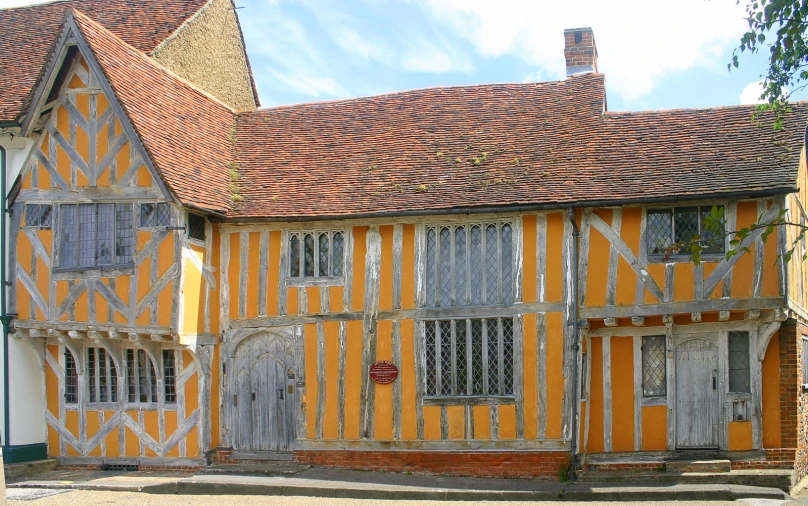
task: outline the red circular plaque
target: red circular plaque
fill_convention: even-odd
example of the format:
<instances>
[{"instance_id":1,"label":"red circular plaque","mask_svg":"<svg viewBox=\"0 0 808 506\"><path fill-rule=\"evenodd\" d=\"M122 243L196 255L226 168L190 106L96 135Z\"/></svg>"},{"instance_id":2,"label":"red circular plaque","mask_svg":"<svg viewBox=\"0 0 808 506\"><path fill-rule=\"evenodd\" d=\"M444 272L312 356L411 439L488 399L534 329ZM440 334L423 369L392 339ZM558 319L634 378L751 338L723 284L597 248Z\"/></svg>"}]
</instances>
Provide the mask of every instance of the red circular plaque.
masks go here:
<instances>
[{"instance_id":1,"label":"red circular plaque","mask_svg":"<svg viewBox=\"0 0 808 506\"><path fill-rule=\"evenodd\" d=\"M371 365L369 372L370 378L375 382L379 384L390 384L398 377L398 369L396 365L389 361L378 361Z\"/></svg>"}]
</instances>

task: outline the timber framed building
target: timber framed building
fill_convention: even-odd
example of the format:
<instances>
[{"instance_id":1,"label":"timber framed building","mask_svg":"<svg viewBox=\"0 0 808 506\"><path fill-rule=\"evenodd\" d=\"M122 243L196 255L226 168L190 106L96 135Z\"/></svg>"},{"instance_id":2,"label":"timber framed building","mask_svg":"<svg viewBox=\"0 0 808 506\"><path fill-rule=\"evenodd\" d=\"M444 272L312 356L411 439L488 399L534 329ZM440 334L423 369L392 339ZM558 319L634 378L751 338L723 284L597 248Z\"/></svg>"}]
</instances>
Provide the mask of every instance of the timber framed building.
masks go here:
<instances>
[{"instance_id":1,"label":"timber framed building","mask_svg":"<svg viewBox=\"0 0 808 506\"><path fill-rule=\"evenodd\" d=\"M259 109L236 16L229 0L108 1L76 0L0 12L0 23L16 26L25 43L8 42L0 58L13 72L1 95L0 114L10 179L9 311L13 313L10 441L19 456L46 454L77 465L202 466L212 462L288 458L323 466L475 475L556 477L575 455L581 465L594 454L635 453L664 458L682 450L719 452L739 467L794 467L794 481L808 474L803 355L808 351L807 273L801 261L784 263L780 255L793 244L800 259L807 249L792 230L781 226L765 242L760 229L741 241L742 252L727 259L732 234L710 246L697 266L687 254L666 253L672 243L707 234L706 215L720 208L727 232L781 215L804 224L808 188L804 144L808 106L795 103L782 131L756 125L749 107L622 113L608 112L591 29L565 30L568 78L559 82L435 88L341 101ZM399 374L391 383L375 383L369 369L380 360L394 364Z\"/></svg>"}]
</instances>

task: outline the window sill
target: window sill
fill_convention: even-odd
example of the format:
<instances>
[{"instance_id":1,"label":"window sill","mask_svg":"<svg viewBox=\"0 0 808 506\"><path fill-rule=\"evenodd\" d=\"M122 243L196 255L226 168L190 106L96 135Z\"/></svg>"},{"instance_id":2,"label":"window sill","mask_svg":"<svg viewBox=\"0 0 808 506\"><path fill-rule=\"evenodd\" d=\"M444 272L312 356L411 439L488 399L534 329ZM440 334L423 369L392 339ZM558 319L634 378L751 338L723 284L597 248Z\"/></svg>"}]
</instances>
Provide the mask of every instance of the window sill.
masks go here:
<instances>
[{"instance_id":1,"label":"window sill","mask_svg":"<svg viewBox=\"0 0 808 506\"><path fill-rule=\"evenodd\" d=\"M125 275L134 275L134 263L129 264L124 264L104 266L92 267L60 268L53 268L52 272L55 279L73 279L82 278L95 275L96 276L111 277Z\"/></svg>"},{"instance_id":2,"label":"window sill","mask_svg":"<svg viewBox=\"0 0 808 506\"><path fill-rule=\"evenodd\" d=\"M511 396L454 396L426 397L423 398L423 405L428 406L459 405L507 405L516 404L515 397Z\"/></svg>"},{"instance_id":3,"label":"window sill","mask_svg":"<svg viewBox=\"0 0 808 506\"><path fill-rule=\"evenodd\" d=\"M321 276L317 277L288 277L286 280L286 287L321 287L340 286L344 286L345 282L345 278L342 276Z\"/></svg>"},{"instance_id":4,"label":"window sill","mask_svg":"<svg viewBox=\"0 0 808 506\"><path fill-rule=\"evenodd\" d=\"M667 396L654 396L652 397L642 397L642 406L667 406Z\"/></svg>"},{"instance_id":5,"label":"window sill","mask_svg":"<svg viewBox=\"0 0 808 506\"><path fill-rule=\"evenodd\" d=\"M671 255L667 258L663 255L648 255L647 260L649 264L687 263L692 263L691 254L677 254L675 255ZM710 253L701 255L701 263L710 262L722 262L726 257L725 253Z\"/></svg>"}]
</instances>

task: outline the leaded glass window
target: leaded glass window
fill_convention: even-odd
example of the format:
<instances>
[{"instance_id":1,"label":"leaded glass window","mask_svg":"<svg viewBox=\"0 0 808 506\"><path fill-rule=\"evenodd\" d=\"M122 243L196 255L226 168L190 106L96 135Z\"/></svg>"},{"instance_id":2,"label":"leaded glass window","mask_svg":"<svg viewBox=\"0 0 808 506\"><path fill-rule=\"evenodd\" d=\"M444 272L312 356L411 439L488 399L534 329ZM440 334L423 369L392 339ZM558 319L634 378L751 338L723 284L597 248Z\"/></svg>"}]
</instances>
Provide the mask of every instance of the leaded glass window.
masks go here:
<instances>
[{"instance_id":1,"label":"leaded glass window","mask_svg":"<svg viewBox=\"0 0 808 506\"><path fill-rule=\"evenodd\" d=\"M44 229L50 229L52 226L52 206L49 204L29 204L25 206L25 226L30 227Z\"/></svg>"},{"instance_id":2,"label":"leaded glass window","mask_svg":"<svg viewBox=\"0 0 808 506\"><path fill-rule=\"evenodd\" d=\"M512 397L514 393L514 325L513 318L491 318L486 319L432 320L424 322L425 328L425 365L426 397L475 396L499 396Z\"/></svg>"},{"instance_id":3,"label":"leaded glass window","mask_svg":"<svg viewBox=\"0 0 808 506\"><path fill-rule=\"evenodd\" d=\"M642 341L642 379L643 397L666 396L666 336L643 336Z\"/></svg>"},{"instance_id":4,"label":"leaded glass window","mask_svg":"<svg viewBox=\"0 0 808 506\"><path fill-rule=\"evenodd\" d=\"M63 204L59 206L60 240L58 246L59 268L94 268L98 267L128 265L132 262L134 243L132 204Z\"/></svg>"},{"instance_id":5,"label":"leaded glass window","mask_svg":"<svg viewBox=\"0 0 808 506\"><path fill-rule=\"evenodd\" d=\"M188 237L191 239L204 242L206 238L206 229L205 218L199 215L193 214L188 214Z\"/></svg>"},{"instance_id":6,"label":"leaded glass window","mask_svg":"<svg viewBox=\"0 0 808 506\"><path fill-rule=\"evenodd\" d=\"M65 348L64 355L64 380L65 390L64 395L65 403L70 404L78 403L78 376L76 362L72 352Z\"/></svg>"},{"instance_id":7,"label":"leaded glass window","mask_svg":"<svg viewBox=\"0 0 808 506\"><path fill-rule=\"evenodd\" d=\"M170 225L171 219L170 205L167 203L140 203L139 228L160 227L166 227Z\"/></svg>"},{"instance_id":8,"label":"leaded glass window","mask_svg":"<svg viewBox=\"0 0 808 506\"><path fill-rule=\"evenodd\" d=\"M87 349L87 376L88 398L88 403L117 402L118 396L118 387L117 370L113 360L105 348L96 347L91 347Z\"/></svg>"},{"instance_id":9,"label":"leaded glass window","mask_svg":"<svg viewBox=\"0 0 808 506\"><path fill-rule=\"evenodd\" d=\"M127 398L129 403L157 403L157 384L154 364L144 350L125 349L126 365Z\"/></svg>"},{"instance_id":10,"label":"leaded glass window","mask_svg":"<svg viewBox=\"0 0 808 506\"><path fill-rule=\"evenodd\" d=\"M162 354L163 366L164 398L165 403L176 403L177 398L176 383L176 370L175 350L164 350Z\"/></svg>"},{"instance_id":11,"label":"leaded glass window","mask_svg":"<svg viewBox=\"0 0 808 506\"><path fill-rule=\"evenodd\" d=\"M716 223L710 218L712 206L694 206L663 209L648 209L647 217L646 240L648 255L655 256L664 256L670 253L674 255L690 255L690 248L689 243L698 240L703 247L703 253L723 253L725 249L723 225ZM677 251L668 252L674 244L683 244ZM724 206L717 206L722 211Z\"/></svg>"},{"instance_id":12,"label":"leaded glass window","mask_svg":"<svg viewBox=\"0 0 808 506\"><path fill-rule=\"evenodd\" d=\"M733 393L750 393L751 378L749 350L750 342L749 337L749 333L745 331L737 331L735 332L729 332L728 341L729 383L729 391Z\"/></svg>"},{"instance_id":13,"label":"leaded glass window","mask_svg":"<svg viewBox=\"0 0 808 506\"><path fill-rule=\"evenodd\" d=\"M343 275L344 265L344 249L345 239L342 231L322 231L320 232L291 232L289 238L289 274L290 278L309 277L338 277Z\"/></svg>"},{"instance_id":14,"label":"leaded glass window","mask_svg":"<svg viewBox=\"0 0 808 506\"><path fill-rule=\"evenodd\" d=\"M510 304L514 301L514 283L515 265L512 224L507 222L473 224L426 227L426 255L425 278L426 307L434 307Z\"/></svg>"}]
</instances>

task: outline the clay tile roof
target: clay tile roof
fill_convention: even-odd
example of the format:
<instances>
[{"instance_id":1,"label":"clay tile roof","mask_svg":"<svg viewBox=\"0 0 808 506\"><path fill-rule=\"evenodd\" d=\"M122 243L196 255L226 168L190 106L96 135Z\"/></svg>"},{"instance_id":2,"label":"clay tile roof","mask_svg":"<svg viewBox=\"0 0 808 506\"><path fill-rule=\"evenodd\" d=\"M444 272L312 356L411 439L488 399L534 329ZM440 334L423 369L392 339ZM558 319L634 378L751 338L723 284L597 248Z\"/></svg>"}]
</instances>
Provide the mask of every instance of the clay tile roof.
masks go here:
<instances>
[{"instance_id":1,"label":"clay tile roof","mask_svg":"<svg viewBox=\"0 0 808 506\"><path fill-rule=\"evenodd\" d=\"M0 80L3 84L3 91L0 95L0 123L15 121L44 64L61 26L66 8L72 8L82 11L138 50L148 52L154 49L210 0L66 0L25 7L0 10L0 27L11 28L3 31L0 40Z\"/></svg>"},{"instance_id":2,"label":"clay tile roof","mask_svg":"<svg viewBox=\"0 0 808 506\"><path fill-rule=\"evenodd\" d=\"M551 83L489 85L426 89L359 99L256 110L238 114L237 160L242 172L242 193L247 199L228 215L240 218L307 218L394 213L426 213L439 210L528 205L563 206L578 203L684 197L752 190L772 190L795 187L800 147L808 114L808 104L797 104L785 131L775 132L770 126L757 127L751 120L752 107L744 107L618 114L604 113L604 76L591 74Z\"/></svg>"},{"instance_id":3,"label":"clay tile roof","mask_svg":"<svg viewBox=\"0 0 808 506\"><path fill-rule=\"evenodd\" d=\"M234 125L234 113L226 106L160 66L132 46L128 45L109 31L80 12L72 11L77 24L128 117L165 182L176 194L184 204L222 213L228 211L231 201L228 185L228 165L232 159L232 133Z\"/></svg>"}]
</instances>

